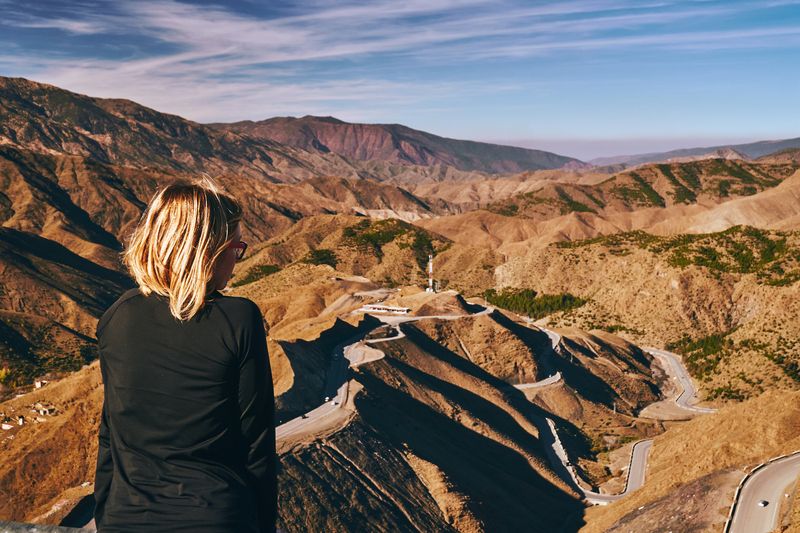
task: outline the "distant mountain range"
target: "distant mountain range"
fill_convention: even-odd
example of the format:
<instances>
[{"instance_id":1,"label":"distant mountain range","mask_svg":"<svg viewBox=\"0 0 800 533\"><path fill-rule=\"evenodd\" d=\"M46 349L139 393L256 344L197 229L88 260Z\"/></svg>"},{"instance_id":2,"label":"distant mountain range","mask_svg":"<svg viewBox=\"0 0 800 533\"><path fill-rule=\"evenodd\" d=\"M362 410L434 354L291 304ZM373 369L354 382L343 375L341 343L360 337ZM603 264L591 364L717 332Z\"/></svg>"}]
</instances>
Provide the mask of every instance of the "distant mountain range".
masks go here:
<instances>
[{"instance_id":1,"label":"distant mountain range","mask_svg":"<svg viewBox=\"0 0 800 533\"><path fill-rule=\"evenodd\" d=\"M600 166L622 164L629 166L652 162L676 160L687 160L687 158L713 158L720 157L729 159L736 155L743 156L753 159L785 150L800 148L800 137L791 139L764 141L734 145L725 145L679 149L665 152L654 152L650 153L596 158L589 161L592 165Z\"/></svg>"},{"instance_id":2,"label":"distant mountain range","mask_svg":"<svg viewBox=\"0 0 800 533\"><path fill-rule=\"evenodd\" d=\"M253 138L273 141L296 148L324 153L332 152L355 160L380 160L412 165L447 165L463 171L478 171L492 173L516 173L528 170L552 169L564 167L579 168L587 165L576 159L544 151L478 142L445 138L398 124L356 124L344 122L332 117L305 116L301 118L287 117L277 117L257 122L247 121L228 124L211 124L220 130L241 133Z\"/></svg>"}]
</instances>

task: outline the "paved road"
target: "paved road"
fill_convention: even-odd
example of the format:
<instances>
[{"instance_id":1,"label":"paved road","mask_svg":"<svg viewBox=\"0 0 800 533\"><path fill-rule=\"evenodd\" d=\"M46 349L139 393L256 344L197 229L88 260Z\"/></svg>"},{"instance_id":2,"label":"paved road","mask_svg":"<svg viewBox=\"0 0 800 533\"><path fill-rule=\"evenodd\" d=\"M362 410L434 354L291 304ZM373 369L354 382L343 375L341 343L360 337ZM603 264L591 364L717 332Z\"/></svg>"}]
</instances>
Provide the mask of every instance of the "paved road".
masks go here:
<instances>
[{"instance_id":1,"label":"paved road","mask_svg":"<svg viewBox=\"0 0 800 533\"><path fill-rule=\"evenodd\" d=\"M557 353L562 349L561 342L562 344L562 336L554 331L548 329L541 326L537 326L540 330L544 332L548 337L550 339L553 350ZM533 320L529 318L527 319L530 323Z\"/></svg>"},{"instance_id":2,"label":"paved road","mask_svg":"<svg viewBox=\"0 0 800 533\"><path fill-rule=\"evenodd\" d=\"M779 510L784 501L787 487L798 479L800 475L800 451L785 458L776 460L757 471L745 483L736 502L736 509L728 532L733 533L768 533L774 530L777 526ZM768 502L767 507L760 507L757 503L763 500Z\"/></svg>"},{"instance_id":3,"label":"paved road","mask_svg":"<svg viewBox=\"0 0 800 533\"><path fill-rule=\"evenodd\" d=\"M354 338L336 346L333 352L326 387L326 395L333 399L302 416L283 424L277 428L278 441L305 434L311 434L336 425L344 424L349 416L349 412L346 408L352 382L346 382L348 368L382 358L383 352L368 346L405 337L399 324L432 319L453 320L493 313L495 308L488 306L481 311L470 315L436 315L420 316L371 314L386 324L393 326L397 332L393 336L381 339L362 340ZM583 494L589 503L603 505L619 499L643 486L648 456L653 440L640 441L633 448L625 491L616 495L599 494L582 487L577 472L570 462L551 419L538 420L541 437L550 460L557 474ZM673 401L677 405L696 414L713 412L713 409L699 408L692 405L696 392L690 377L675 354L661 350L646 349L657 357L668 367L667 372L677 380L680 393ZM518 385L517 388L535 388L559 382L563 377L558 372L536 383ZM544 328L539 328L547 334L555 353L561 349L562 336L554 331Z\"/></svg>"},{"instance_id":4,"label":"paved road","mask_svg":"<svg viewBox=\"0 0 800 533\"><path fill-rule=\"evenodd\" d=\"M517 389L525 391L535 389L554 384L561 382L562 378L562 373L559 371L554 374L542 380L535 382L530 383L516 384L512 386Z\"/></svg>"},{"instance_id":5,"label":"paved road","mask_svg":"<svg viewBox=\"0 0 800 533\"><path fill-rule=\"evenodd\" d=\"M653 441L650 439L637 442L632 449L631 457L625 491L617 495L600 494L584 488L576 471L569 460L566 452L558 436L553 420L547 419L547 424L541 428L545 430L544 440L550 449L548 454L557 471L563 478L566 472L573 487L577 488L591 504L605 505L621 498L641 487L644 483L648 457ZM644 349L657 357L669 375L676 381L679 392L676 397L666 402L671 406L673 412L677 410L683 413L688 413L693 416L715 412L715 409L696 407L696 389L679 356L673 353L653 348ZM561 347L562 337L556 332L543 327L536 326L548 335L554 352L558 352ZM538 382L529 385L530 389L543 382Z\"/></svg>"},{"instance_id":6,"label":"paved road","mask_svg":"<svg viewBox=\"0 0 800 533\"><path fill-rule=\"evenodd\" d=\"M542 437L549 457L557 473L564 479L564 474L572 487L577 489L584 497L587 502L593 505L606 505L622 498L644 485L647 461L653 440L645 440L637 442L633 448L625 490L619 494L601 494L585 488L575 468L569 460L565 449L558 435L555 425L552 420L548 418L545 426L539 428L544 430Z\"/></svg>"},{"instance_id":7,"label":"paved road","mask_svg":"<svg viewBox=\"0 0 800 533\"><path fill-rule=\"evenodd\" d=\"M313 410L276 427L276 440L280 442L306 434L314 434L346 421L350 413L344 412L343 408L347 403L350 385L347 381L347 373L350 362L345 356L345 350L352 344L356 343L364 334L359 334L335 346L332 352L323 395L330 399Z\"/></svg>"},{"instance_id":8,"label":"paved road","mask_svg":"<svg viewBox=\"0 0 800 533\"><path fill-rule=\"evenodd\" d=\"M411 322L422 320L438 319L445 320L454 320L480 316L490 314L495 311L495 307L487 306L483 310L476 313L463 315L425 315L421 316L403 315L391 315L377 314L373 312L368 312L368 313L386 324L393 325L397 325L402 323Z\"/></svg>"},{"instance_id":9,"label":"paved road","mask_svg":"<svg viewBox=\"0 0 800 533\"><path fill-rule=\"evenodd\" d=\"M677 398L674 400L677 405L685 409L701 413L711 413L716 412L716 409L700 407L694 405L697 401L697 390L688 372L682 363L682 359L679 355L663 350L652 348L644 348L644 350L657 357L664 365L669 374L677 380L681 391Z\"/></svg>"},{"instance_id":10,"label":"paved road","mask_svg":"<svg viewBox=\"0 0 800 533\"><path fill-rule=\"evenodd\" d=\"M494 308L488 307L479 312L469 315L388 316L372 314L386 324L393 325L397 332L393 337L363 341L362 338L367 334L360 334L334 346L327 375L324 394L329 400L303 415L278 426L276 430L276 439L279 445L286 441L320 433L342 425L348 420L352 412L352 408L348 406L356 381L347 381L348 369L353 367L379 359L384 356L383 352L367 345L399 339L405 336L398 326L402 323L428 319L440 319L451 320L477 316L493 312Z\"/></svg>"}]
</instances>

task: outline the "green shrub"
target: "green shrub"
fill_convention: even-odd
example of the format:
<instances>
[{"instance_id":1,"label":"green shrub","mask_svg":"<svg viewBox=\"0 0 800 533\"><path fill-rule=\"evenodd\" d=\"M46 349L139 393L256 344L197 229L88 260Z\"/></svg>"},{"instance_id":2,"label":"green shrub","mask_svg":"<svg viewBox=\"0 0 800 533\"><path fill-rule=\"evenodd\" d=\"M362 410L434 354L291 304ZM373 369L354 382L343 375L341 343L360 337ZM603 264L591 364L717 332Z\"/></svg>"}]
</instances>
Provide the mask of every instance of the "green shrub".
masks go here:
<instances>
[{"instance_id":1,"label":"green shrub","mask_svg":"<svg viewBox=\"0 0 800 533\"><path fill-rule=\"evenodd\" d=\"M280 267L272 264L268 264L264 265L259 265L252 267L244 277L231 285L234 287L239 287L256 281L262 278L280 271Z\"/></svg>"},{"instance_id":2,"label":"green shrub","mask_svg":"<svg viewBox=\"0 0 800 533\"><path fill-rule=\"evenodd\" d=\"M570 212L587 212L596 213L596 211L585 204L575 200L560 187L556 187L556 191L563 204L561 211L561 214L566 214Z\"/></svg>"},{"instance_id":3,"label":"green shrub","mask_svg":"<svg viewBox=\"0 0 800 533\"><path fill-rule=\"evenodd\" d=\"M784 354L778 353L767 353L766 357L778 365L788 377L796 382L800 383L800 363L795 360L789 360Z\"/></svg>"},{"instance_id":4,"label":"green shrub","mask_svg":"<svg viewBox=\"0 0 800 533\"><path fill-rule=\"evenodd\" d=\"M334 252L328 249L313 249L302 260L302 262L317 265L321 265L325 264L330 266L336 268L338 261Z\"/></svg>"},{"instance_id":5,"label":"green shrub","mask_svg":"<svg viewBox=\"0 0 800 533\"><path fill-rule=\"evenodd\" d=\"M693 340L687 336L676 342L667 344L667 349L676 351L683 354L687 369L694 376L698 378L704 378L715 372L719 363L726 355L725 350L733 347L733 341L727 337L733 330L719 333Z\"/></svg>"},{"instance_id":6,"label":"green shrub","mask_svg":"<svg viewBox=\"0 0 800 533\"><path fill-rule=\"evenodd\" d=\"M494 289L488 289L484 294L484 298L492 304L514 312L526 315L535 320L556 312L571 310L582 306L588 301L567 293L557 295L549 294L540 295L532 289L505 289L499 293Z\"/></svg>"},{"instance_id":7,"label":"green shrub","mask_svg":"<svg viewBox=\"0 0 800 533\"><path fill-rule=\"evenodd\" d=\"M694 203L696 200L696 194L685 186L674 174L670 166L665 164L661 164L656 166L673 185L673 198L676 203Z\"/></svg>"},{"instance_id":8,"label":"green shrub","mask_svg":"<svg viewBox=\"0 0 800 533\"><path fill-rule=\"evenodd\" d=\"M507 217L511 217L517 215L519 211L519 206L514 203L504 203L502 204L494 204L487 207L487 210L496 214Z\"/></svg>"},{"instance_id":9,"label":"green shrub","mask_svg":"<svg viewBox=\"0 0 800 533\"><path fill-rule=\"evenodd\" d=\"M387 219L378 221L364 220L353 226L348 227L343 230L343 236L347 242L360 248L370 249L379 258L383 257L382 247L410 230L410 225L402 222L396 219Z\"/></svg>"}]
</instances>

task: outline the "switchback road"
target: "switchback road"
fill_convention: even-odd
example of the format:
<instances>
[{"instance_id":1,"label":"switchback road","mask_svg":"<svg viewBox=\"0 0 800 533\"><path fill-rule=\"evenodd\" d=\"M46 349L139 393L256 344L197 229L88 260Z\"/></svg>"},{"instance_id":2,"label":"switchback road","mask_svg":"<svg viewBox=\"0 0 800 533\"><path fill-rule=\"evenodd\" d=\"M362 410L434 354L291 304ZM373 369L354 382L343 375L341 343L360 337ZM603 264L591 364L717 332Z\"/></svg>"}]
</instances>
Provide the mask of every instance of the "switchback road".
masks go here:
<instances>
[{"instance_id":1,"label":"switchback road","mask_svg":"<svg viewBox=\"0 0 800 533\"><path fill-rule=\"evenodd\" d=\"M651 348L645 348L643 349L658 358L667 371L669 375L675 379L678 383L681 391L678 396L674 401L677 405L687 410L705 414L716 412L716 409L700 407L695 406L697 391L692 380L678 355L668 351Z\"/></svg>"},{"instance_id":2,"label":"switchback road","mask_svg":"<svg viewBox=\"0 0 800 533\"><path fill-rule=\"evenodd\" d=\"M361 340L364 334L359 335L337 345L333 350L327 375L324 395L328 398L322 405L298 417L276 427L276 438L279 449L286 449L293 442L335 430L345 425L353 413L352 399L359 386L354 380L347 381L348 369L383 358L383 352L367 345L399 339L405 336L399 327L401 323L430 319L452 320L473 317L491 313L495 309L487 306L482 311L467 315L396 316L373 315L386 324L393 326L397 332L395 336L383 339Z\"/></svg>"}]
</instances>

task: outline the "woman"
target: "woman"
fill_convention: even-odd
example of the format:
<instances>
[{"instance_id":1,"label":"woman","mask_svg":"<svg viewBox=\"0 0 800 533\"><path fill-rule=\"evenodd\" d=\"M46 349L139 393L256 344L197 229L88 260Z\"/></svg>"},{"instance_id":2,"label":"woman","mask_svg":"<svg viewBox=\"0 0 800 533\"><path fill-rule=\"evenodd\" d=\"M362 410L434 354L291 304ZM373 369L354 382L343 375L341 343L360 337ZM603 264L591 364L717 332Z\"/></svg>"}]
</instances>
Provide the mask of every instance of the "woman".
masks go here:
<instances>
[{"instance_id":1,"label":"woman","mask_svg":"<svg viewBox=\"0 0 800 533\"><path fill-rule=\"evenodd\" d=\"M210 180L197 183L175 183L155 193L132 236L123 259L139 287L123 294L102 316L97 327L101 371L105 387L95 484L96 520L99 532L148 531L224 532L275 531L276 467L273 393L262 314L251 300L221 295L237 260L242 258L247 245L241 239L242 208L235 199L218 191Z\"/></svg>"}]
</instances>

